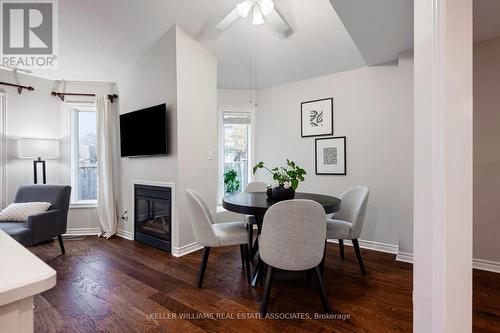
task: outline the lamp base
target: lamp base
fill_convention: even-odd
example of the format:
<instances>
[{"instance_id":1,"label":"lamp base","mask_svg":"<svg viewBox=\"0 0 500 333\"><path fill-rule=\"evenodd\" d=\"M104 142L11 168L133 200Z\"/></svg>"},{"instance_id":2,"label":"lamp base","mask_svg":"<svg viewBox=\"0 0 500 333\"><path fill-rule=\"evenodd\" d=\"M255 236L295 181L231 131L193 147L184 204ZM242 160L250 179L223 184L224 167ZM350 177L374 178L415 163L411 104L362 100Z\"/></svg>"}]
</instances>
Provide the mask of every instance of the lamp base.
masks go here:
<instances>
[{"instance_id":1,"label":"lamp base","mask_svg":"<svg viewBox=\"0 0 500 333\"><path fill-rule=\"evenodd\" d=\"M46 162L39 157L38 158L38 159L33 161L34 177L34 184L38 184L38 172L37 165L40 164L42 165L42 176L43 184L46 184Z\"/></svg>"}]
</instances>

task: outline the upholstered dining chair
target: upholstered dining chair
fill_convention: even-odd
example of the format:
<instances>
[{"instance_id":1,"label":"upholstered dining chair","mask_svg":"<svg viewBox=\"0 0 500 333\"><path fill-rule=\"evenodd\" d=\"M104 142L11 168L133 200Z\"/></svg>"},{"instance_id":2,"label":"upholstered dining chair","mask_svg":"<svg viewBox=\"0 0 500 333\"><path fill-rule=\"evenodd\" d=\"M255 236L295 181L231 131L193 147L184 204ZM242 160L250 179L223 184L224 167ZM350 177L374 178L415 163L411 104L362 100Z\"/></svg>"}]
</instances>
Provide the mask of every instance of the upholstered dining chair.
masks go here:
<instances>
[{"instance_id":1,"label":"upholstered dining chair","mask_svg":"<svg viewBox=\"0 0 500 333\"><path fill-rule=\"evenodd\" d=\"M263 182L254 181L256 182L251 182L247 184L244 190L247 193L251 193L266 192L267 188L267 184ZM248 232L249 230L249 240L248 242L249 246L249 250L251 251L253 240L253 227L256 223L255 216L251 215L245 215L244 219L247 226Z\"/></svg>"},{"instance_id":2,"label":"upholstered dining chair","mask_svg":"<svg viewBox=\"0 0 500 333\"><path fill-rule=\"evenodd\" d=\"M344 259L344 246L343 241L347 239L352 241L352 242L361 271L363 275L367 275L365 269L359 245L358 239L362 231L369 194L369 189L365 186L356 186L348 189L341 194L339 198L341 199L340 209L329 217L327 217L327 226L326 239L338 239L341 258Z\"/></svg>"},{"instance_id":3,"label":"upholstered dining chair","mask_svg":"<svg viewBox=\"0 0 500 333\"><path fill-rule=\"evenodd\" d=\"M270 207L265 214L261 234L259 238L259 252L260 258L267 266L263 300L259 311L264 315L267 313L267 307L269 299L274 269L293 271L308 271L313 270L319 284L321 299L325 312L330 313L331 308L327 298L322 276L319 267L322 260L325 243L326 229L325 210L319 203L309 200L301 200L297 199L279 202Z\"/></svg>"},{"instance_id":4,"label":"upholstered dining chair","mask_svg":"<svg viewBox=\"0 0 500 333\"><path fill-rule=\"evenodd\" d=\"M187 200L191 214L191 222L196 242L204 247L203 254L197 281L197 287L201 289L211 247L218 247L240 245L240 249L244 262L247 280L249 284L251 283L248 245L247 247L248 237L248 232L243 222L214 223L214 218L207 204L203 198L197 191L190 189L186 189Z\"/></svg>"}]
</instances>

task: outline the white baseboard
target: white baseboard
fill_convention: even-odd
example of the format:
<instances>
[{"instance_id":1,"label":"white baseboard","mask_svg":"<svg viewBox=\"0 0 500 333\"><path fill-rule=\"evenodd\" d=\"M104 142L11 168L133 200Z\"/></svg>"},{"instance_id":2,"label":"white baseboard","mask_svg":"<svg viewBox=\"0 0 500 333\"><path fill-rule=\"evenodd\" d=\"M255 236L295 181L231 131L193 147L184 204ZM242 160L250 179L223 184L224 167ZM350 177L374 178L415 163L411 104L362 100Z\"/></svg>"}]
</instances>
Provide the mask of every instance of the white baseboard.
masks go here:
<instances>
[{"instance_id":1,"label":"white baseboard","mask_svg":"<svg viewBox=\"0 0 500 333\"><path fill-rule=\"evenodd\" d=\"M194 242L181 247L174 247L172 250L172 255L176 257L180 257L185 255L203 248L204 247L200 245L196 242Z\"/></svg>"},{"instance_id":2,"label":"white baseboard","mask_svg":"<svg viewBox=\"0 0 500 333\"><path fill-rule=\"evenodd\" d=\"M413 262L413 254L411 253L402 252L398 252L396 257L396 261L398 261L412 264Z\"/></svg>"},{"instance_id":3,"label":"white baseboard","mask_svg":"<svg viewBox=\"0 0 500 333\"><path fill-rule=\"evenodd\" d=\"M122 229L118 229L116 235L116 236L130 240L134 240L134 238L133 233Z\"/></svg>"},{"instance_id":4,"label":"white baseboard","mask_svg":"<svg viewBox=\"0 0 500 333\"><path fill-rule=\"evenodd\" d=\"M496 273L500 273L500 262L496 262L488 260L478 259L473 259L473 268L475 269L488 271Z\"/></svg>"},{"instance_id":5,"label":"white baseboard","mask_svg":"<svg viewBox=\"0 0 500 333\"><path fill-rule=\"evenodd\" d=\"M396 254L398 253L398 249L397 245L388 244L371 241L361 240L359 240L359 244L361 248L387 253ZM349 240L344 240L344 245L351 246L352 246L352 242ZM331 243L338 243L338 240L334 239L334 240L329 239L328 242Z\"/></svg>"},{"instance_id":6,"label":"white baseboard","mask_svg":"<svg viewBox=\"0 0 500 333\"><path fill-rule=\"evenodd\" d=\"M65 236L82 236L99 235L101 231L100 228L68 228L65 234L62 235Z\"/></svg>"},{"instance_id":7,"label":"white baseboard","mask_svg":"<svg viewBox=\"0 0 500 333\"><path fill-rule=\"evenodd\" d=\"M500 262L491 261L489 260L477 259L473 259L472 265L474 269L488 271L496 273L500 273ZM399 252L396 258L397 261L399 261L413 264L413 254L411 253Z\"/></svg>"}]
</instances>

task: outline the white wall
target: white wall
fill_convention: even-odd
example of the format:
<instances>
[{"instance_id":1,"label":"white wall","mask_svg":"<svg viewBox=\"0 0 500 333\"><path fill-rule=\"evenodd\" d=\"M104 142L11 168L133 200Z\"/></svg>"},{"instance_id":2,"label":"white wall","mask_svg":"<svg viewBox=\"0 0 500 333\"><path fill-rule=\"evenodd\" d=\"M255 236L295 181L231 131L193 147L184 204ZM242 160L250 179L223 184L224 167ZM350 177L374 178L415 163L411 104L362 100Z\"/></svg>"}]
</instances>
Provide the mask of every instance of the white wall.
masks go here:
<instances>
[{"instance_id":1,"label":"white wall","mask_svg":"<svg viewBox=\"0 0 500 333\"><path fill-rule=\"evenodd\" d=\"M384 66L367 67L345 72L282 85L258 92L256 139L256 160L263 161L270 166L283 165L287 158L296 162L308 172L305 182L300 185L299 190L333 195L337 195L350 186L364 184L370 188L370 196L366 218L361 239L397 246L398 242L408 242L409 235L399 239L400 225L411 226L412 216L412 181L411 160L413 143L411 134L413 109L411 96L412 84L412 74L411 57L405 56L401 62ZM301 138L300 121L300 102L330 97L334 97L334 136L347 136L347 176L315 176L314 158L315 144L314 138ZM259 178L271 182L265 172L259 171ZM411 244L400 244L401 247L411 248Z\"/></svg>"},{"instance_id":2,"label":"white wall","mask_svg":"<svg viewBox=\"0 0 500 333\"><path fill-rule=\"evenodd\" d=\"M178 217L180 236L179 241L181 246L194 242L188 206L185 199L185 188L195 189L201 193L211 209L215 210L217 198L217 176L218 172L217 157L217 59L200 44L188 35L177 26L177 71L178 145L178 186L177 191Z\"/></svg>"},{"instance_id":3,"label":"white wall","mask_svg":"<svg viewBox=\"0 0 500 333\"><path fill-rule=\"evenodd\" d=\"M172 245L174 251L194 242L189 212L185 202L185 189L190 187L200 191L207 201L211 209L215 210L217 190L217 59L178 26L174 26L142 57L127 70L117 81L117 88L120 99L119 106L121 114L161 103L167 103L169 128L169 155L164 157L136 158L121 158L120 169L119 212L127 208L132 211L132 190L131 180L135 179L149 181L172 182L176 184L176 208L178 230L173 230L178 234ZM129 215L129 221L120 227L128 233L133 233L133 216Z\"/></svg>"},{"instance_id":4,"label":"white wall","mask_svg":"<svg viewBox=\"0 0 500 333\"><path fill-rule=\"evenodd\" d=\"M117 84L119 113L122 114L163 103L167 103L168 141L168 156L132 158L119 158L119 187L117 198L117 208L120 215L126 208L131 214L133 210L132 185L131 180L140 180L166 182L177 182L177 118L176 51L176 30L174 26L150 49L123 74L117 79ZM133 234L133 216L129 216L128 221L120 221L117 228ZM120 153L118 149L116 153L119 157Z\"/></svg>"},{"instance_id":5,"label":"white wall","mask_svg":"<svg viewBox=\"0 0 500 333\"><path fill-rule=\"evenodd\" d=\"M19 95L16 88L10 87L3 87L7 92L6 124L7 146L7 203L12 202L18 185L33 183L33 161L29 159L19 159L17 153L17 139L24 137L55 139L60 139L60 117L58 101L49 94L55 86L52 81L22 74L15 74L11 71L0 70L0 81L15 83L34 86L35 90L31 92L24 91ZM47 183L64 183L63 170L60 159L47 160Z\"/></svg>"},{"instance_id":6,"label":"white wall","mask_svg":"<svg viewBox=\"0 0 500 333\"><path fill-rule=\"evenodd\" d=\"M498 240L500 233L500 206L498 202L500 195L500 177L499 173L500 167L500 133L499 129L500 123L500 62L500 39L488 41L474 44L474 200L474 219L473 230L474 244L473 249L474 257L500 263L500 244Z\"/></svg>"},{"instance_id":7,"label":"white wall","mask_svg":"<svg viewBox=\"0 0 500 333\"><path fill-rule=\"evenodd\" d=\"M69 154L69 116L63 102L59 98L51 96L50 92L55 90L59 91L107 94L112 90L112 86L108 84L81 84L69 83L63 84L29 75L12 73L14 72L0 69L0 81L17 82L21 85L32 85L36 89L31 92L24 91L20 96L15 88L4 87L7 93L7 118L6 127L8 156L7 157L7 199L8 203L12 202L18 185L33 183L33 161L29 159L18 159L17 154L17 139L25 137L59 139L61 143L61 153L60 158L47 160L47 182L54 184L70 184L70 178L69 169L70 165ZM80 209L70 209L68 220L68 232L73 233L95 230L99 227L95 208L82 208ZM68 97L66 101L76 100L80 101L85 100L89 101L93 99L78 97Z\"/></svg>"}]
</instances>

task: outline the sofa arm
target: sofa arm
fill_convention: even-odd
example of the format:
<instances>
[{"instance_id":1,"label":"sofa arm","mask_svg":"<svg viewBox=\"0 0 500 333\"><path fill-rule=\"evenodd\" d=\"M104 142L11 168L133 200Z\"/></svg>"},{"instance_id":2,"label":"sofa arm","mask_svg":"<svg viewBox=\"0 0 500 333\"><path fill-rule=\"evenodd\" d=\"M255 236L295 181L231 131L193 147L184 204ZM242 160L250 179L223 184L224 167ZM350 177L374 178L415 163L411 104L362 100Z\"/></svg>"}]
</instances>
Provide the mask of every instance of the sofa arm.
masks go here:
<instances>
[{"instance_id":1,"label":"sofa arm","mask_svg":"<svg viewBox=\"0 0 500 333\"><path fill-rule=\"evenodd\" d=\"M28 217L27 223L27 227L33 231L34 244L52 239L54 237L62 234L66 232L66 226L67 222L62 211L58 209L55 209L38 214L34 215Z\"/></svg>"}]
</instances>

